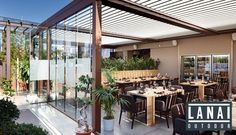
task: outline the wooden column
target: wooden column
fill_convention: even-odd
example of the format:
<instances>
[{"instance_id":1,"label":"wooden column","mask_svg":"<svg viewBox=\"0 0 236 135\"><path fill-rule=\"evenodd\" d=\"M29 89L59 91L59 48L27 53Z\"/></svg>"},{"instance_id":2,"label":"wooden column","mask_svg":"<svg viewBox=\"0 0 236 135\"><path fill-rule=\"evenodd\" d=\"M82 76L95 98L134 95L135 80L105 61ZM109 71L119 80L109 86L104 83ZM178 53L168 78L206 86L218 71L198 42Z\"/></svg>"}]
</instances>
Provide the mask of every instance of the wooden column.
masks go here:
<instances>
[{"instance_id":1,"label":"wooden column","mask_svg":"<svg viewBox=\"0 0 236 135\"><path fill-rule=\"evenodd\" d=\"M48 100L49 98L51 89L49 88L51 88L50 83L50 66L51 52L51 30L47 30L47 52L48 66L48 73L47 88L47 102L50 102Z\"/></svg>"},{"instance_id":2,"label":"wooden column","mask_svg":"<svg viewBox=\"0 0 236 135\"><path fill-rule=\"evenodd\" d=\"M101 86L101 37L102 39L101 30L101 1L99 0L94 0L93 5L93 29L92 52L92 76L95 80L93 84L93 88L95 89ZM96 101L94 96L93 95L92 116L92 125L95 131L100 133L101 131L101 104L97 101Z\"/></svg>"},{"instance_id":3,"label":"wooden column","mask_svg":"<svg viewBox=\"0 0 236 135\"><path fill-rule=\"evenodd\" d=\"M11 59L10 54L11 56L10 47L10 26L7 26L6 31L6 77L7 79L11 79L11 63L10 65Z\"/></svg>"},{"instance_id":4,"label":"wooden column","mask_svg":"<svg viewBox=\"0 0 236 135\"><path fill-rule=\"evenodd\" d=\"M5 37L6 39L6 31L3 31L2 34L2 51L6 51L6 44L5 39L6 41ZM5 59L2 63L2 78L6 78L6 64Z\"/></svg>"},{"instance_id":5,"label":"wooden column","mask_svg":"<svg viewBox=\"0 0 236 135\"><path fill-rule=\"evenodd\" d=\"M39 34L39 40L38 38L39 42L39 49L38 54L39 52L38 56L38 60L42 60L42 56L43 44L43 34L41 31ZM41 96L41 94L43 86L43 81L41 80L37 80L38 84L37 83L38 96Z\"/></svg>"}]
</instances>

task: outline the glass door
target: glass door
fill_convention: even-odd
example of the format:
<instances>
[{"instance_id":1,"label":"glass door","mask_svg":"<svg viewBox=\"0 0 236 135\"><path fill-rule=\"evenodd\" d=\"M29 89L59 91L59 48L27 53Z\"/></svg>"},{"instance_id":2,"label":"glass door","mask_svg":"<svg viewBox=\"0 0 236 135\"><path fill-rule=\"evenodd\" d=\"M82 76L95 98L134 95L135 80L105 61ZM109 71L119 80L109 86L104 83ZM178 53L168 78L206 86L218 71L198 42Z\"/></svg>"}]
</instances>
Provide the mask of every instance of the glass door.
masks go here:
<instances>
[{"instance_id":1,"label":"glass door","mask_svg":"<svg viewBox=\"0 0 236 135\"><path fill-rule=\"evenodd\" d=\"M211 76L211 57L210 55L208 56L197 56L197 72L196 79L200 79L209 80Z\"/></svg>"},{"instance_id":2,"label":"glass door","mask_svg":"<svg viewBox=\"0 0 236 135\"><path fill-rule=\"evenodd\" d=\"M212 58L213 56L213 60L212 75L213 79L217 81L224 82L228 82L229 66L229 55L213 55Z\"/></svg>"},{"instance_id":3,"label":"glass door","mask_svg":"<svg viewBox=\"0 0 236 135\"><path fill-rule=\"evenodd\" d=\"M190 80L194 79L195 71L195 61L196 57L194 56L182 56L182 70L181 79L184 80Z\"/></svg>"}]
</instances>

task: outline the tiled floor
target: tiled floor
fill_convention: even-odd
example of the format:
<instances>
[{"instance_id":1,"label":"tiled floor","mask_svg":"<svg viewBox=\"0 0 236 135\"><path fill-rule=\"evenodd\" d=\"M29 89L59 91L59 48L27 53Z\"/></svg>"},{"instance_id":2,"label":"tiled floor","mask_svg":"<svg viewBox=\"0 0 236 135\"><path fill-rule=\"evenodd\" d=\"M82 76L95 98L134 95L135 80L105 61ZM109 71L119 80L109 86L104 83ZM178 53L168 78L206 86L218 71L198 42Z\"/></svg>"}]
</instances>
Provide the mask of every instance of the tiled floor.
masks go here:
<instances>
[{"instance_id":1,"label":"tiled floor","mask_svg":"<svg viewBox=\"0 0 236 135\"><path fill-rule=\"evenodd\" d=\"M75 121L66 116L56 109L51 106L47 104L33 104L35 105L21 106L23 105L20 106L21 112L21 116L19 120L17 121L22 122L32 123L36 125L37 125L50 129L49 132L53 135L74 135L77 124ZM131 129L131 122L124 114L120 125L118 124L119 114L119 108L120 107L116 106L115 113L115 122L114 131L110 132L106 132L102 130L101 135L171 135L172 133L172 124L171 119L169 120L170 126L168 129L166 123L165 119L157 118L156 121L157 124L151 127L149 127L137 121L135 121L134 125L134 129ZM233 109L234 111L236 107L234 105ZM235 125L234 120L233 125ZM102 122L101 125L103 125Z\"/></svg>"}]
</instances>

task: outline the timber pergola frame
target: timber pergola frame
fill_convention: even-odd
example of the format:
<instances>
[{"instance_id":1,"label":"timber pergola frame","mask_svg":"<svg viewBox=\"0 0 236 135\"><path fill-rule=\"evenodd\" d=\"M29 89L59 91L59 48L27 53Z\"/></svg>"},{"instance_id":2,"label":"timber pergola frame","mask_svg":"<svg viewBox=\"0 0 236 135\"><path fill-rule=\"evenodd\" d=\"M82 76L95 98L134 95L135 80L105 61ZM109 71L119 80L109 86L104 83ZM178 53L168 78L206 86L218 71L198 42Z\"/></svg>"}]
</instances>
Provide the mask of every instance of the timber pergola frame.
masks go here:
<instances>
[{"instance_id":1,"label":"timber pergola frame","mask_svg":"<svg viewBox=\"0 0 236 135\"><path fill-rule=\"evenodd\" d=\"M41 27L52 28L59 23L64 20L89 6L92 6L92 32L93 36L92 45L93 50L92 55L93 56L92 61L92 75L95 80L93 87L96 88L101 86L101 52L102 42L101 44L102 35L104 36L115 37L133 40L139 41L139 43L146 43L178 39L188 38L201 36L221 34L235 32L236 29L220 30L217 31L199 26L167 15L147 7L140 5L135 2L140 0L133 1L123 0L74 0L69 4L55 14L39 25ZM118 9L129 13L157 21L170 25L178 27L196 32L197 33L191 34L158 39L152 38L145 38L141 37L115 33L102 31L102 26L101 22L102 18L102 5L108 6L112 8ZM92 109L92 126L97 133L101 131L101 105L97 102L93 96L94 103ZM90 30L81 28L77 29L72 27L70 30L85 33L89 33ZM103 47L113 48L118 47L115 45L110 45L108 44ZM40 32L43 29L39 28L36 33ZM132 45L130 43L122 45ZM134 19L137 16L133 16ZM111 23L107 25L113 25Z\"/></svg>"},{"instance_id":2,"label":"timber pergola frame","mask_svg":"<svg viewBox=\"0 0 236 135\"><path fill-rule=\"evenodd\" d=\"M3 77L7 77L5 78L10 79L11 77L11 67L10 63L11 59L11 53L10 55L11 49L10 51L11 39L11 31L13 31L25 34L27 33L31 33L31 32L35 31L40 28L43 29L47 29L47 27L38 26L39 24L31 22L24 21L16 19L2 17L5 19L0 20L0 25L1 27L0 31L5 39L6 41L4 45L6 47L2 49L4 50L2 51L6 51L6 60L7 61L3 62L3 69L4 67L3 73ZM1 39L4 40L4 38ZM2 43L4 43L3 41Z\"/></svg>"}]
</instances>

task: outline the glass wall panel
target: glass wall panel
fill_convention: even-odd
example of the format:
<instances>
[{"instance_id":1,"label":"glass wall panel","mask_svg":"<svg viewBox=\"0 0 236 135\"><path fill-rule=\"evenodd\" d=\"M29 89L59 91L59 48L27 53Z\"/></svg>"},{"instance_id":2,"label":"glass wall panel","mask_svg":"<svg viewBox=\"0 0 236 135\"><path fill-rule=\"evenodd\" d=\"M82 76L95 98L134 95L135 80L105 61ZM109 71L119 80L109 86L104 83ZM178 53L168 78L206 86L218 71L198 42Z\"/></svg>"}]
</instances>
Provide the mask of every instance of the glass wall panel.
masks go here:
<instances>
[{"instance_id":1,"label":"glass wall panel","mask_svg":"<svg viewBox=\"0 0 236 135\"><path fill-rule=\"evenodd\" d=\"M38 34L40 35L36 35L31 39L33 40L31 48L31 52L30 69L30 93L31 94L27 95L27 99L30 103L41 102L46 102L47 100L47 81L49 77L49 64L47 58L47 52L48 54L47 47L48 47L47 40L47 30L43 30L43 31Z\"/></svg>"},{"instance_id":2,"label":"glass wall panel","mask_svg":"<svg viewBox=\"0 0 236 135\"><path fill-rule=\"evenodd\" d=\"M77 13L72 17L67 18L69 19L64 20L51 29L51 42L52 40L51 48L50 71L50 80L52 85L50 93L50 104L54 106L62 111L67 115L76 120L79 116L78 112L80 107L77 102L79 97L83 97L84 93L82 92L77 92L74 87L79 83L78 78L82 75L87 75L91 76L91 48L92 32L91 34L92 27L90 20L92 16L91 12L92 8L89 7ZM79 32L82 27L78 25L84 23L85 23L84 17L88 19L86 22L90 27L86 28L88 32ZM88 115L89 120L91 120L91 111ZM87 111L91 108L89 107ZM88 122L91 123L91 121Z\"/></svg>"}]
</instances>

